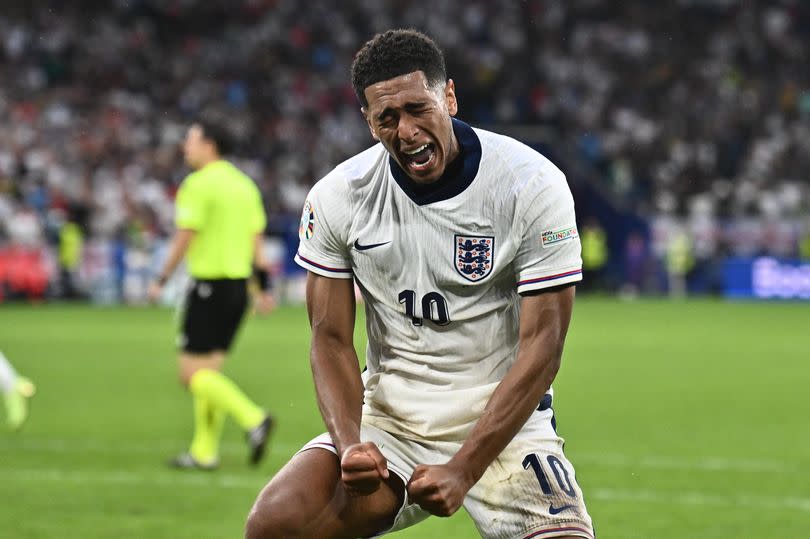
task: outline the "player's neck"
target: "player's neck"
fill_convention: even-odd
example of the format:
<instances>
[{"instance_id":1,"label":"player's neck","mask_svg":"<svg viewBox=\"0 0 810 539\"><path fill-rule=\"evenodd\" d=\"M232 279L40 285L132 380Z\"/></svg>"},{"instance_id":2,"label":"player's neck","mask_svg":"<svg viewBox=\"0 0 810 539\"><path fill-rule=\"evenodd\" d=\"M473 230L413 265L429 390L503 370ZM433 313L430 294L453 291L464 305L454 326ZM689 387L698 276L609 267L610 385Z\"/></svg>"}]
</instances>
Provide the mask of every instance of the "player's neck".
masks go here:
<instances>
[{"instance_id":1,"label":"player's neck","mask_svg":"<svg viewBox=\"0 0 810 539\"><path fill-rule=\"evenodd\" d=\"M446 168L448 168L454 163L458 160L461 153L461 148L460 143L454 131L451 131L451 140L447 158L446 163Z\"/></svg>"}]
</instances>

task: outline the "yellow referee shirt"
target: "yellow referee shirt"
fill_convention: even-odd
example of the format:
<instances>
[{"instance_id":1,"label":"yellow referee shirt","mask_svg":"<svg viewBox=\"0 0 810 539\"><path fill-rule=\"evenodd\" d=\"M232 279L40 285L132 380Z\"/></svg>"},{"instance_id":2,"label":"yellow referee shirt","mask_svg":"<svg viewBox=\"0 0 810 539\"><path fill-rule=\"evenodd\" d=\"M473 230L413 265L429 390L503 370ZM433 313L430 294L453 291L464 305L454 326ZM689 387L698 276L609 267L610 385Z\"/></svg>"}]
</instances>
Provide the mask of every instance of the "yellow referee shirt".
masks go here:
<instances>
[{"instance_id":1,"label":"yellow referee shirt","mask_svg":"<svg viewBox=\"0 0 810 539\"><path fill-rule=\"evenodd\" d=\"M227 161L219 160L209 164L186 177L177 193L175 222L178 229L190 229L196 231L187 253L187 261L190 274L196 279L229 279L248 278L252 272L255 236L263 230L266 224L266 218L257 186L250 178Z\"/></svg>"}]
</instances>

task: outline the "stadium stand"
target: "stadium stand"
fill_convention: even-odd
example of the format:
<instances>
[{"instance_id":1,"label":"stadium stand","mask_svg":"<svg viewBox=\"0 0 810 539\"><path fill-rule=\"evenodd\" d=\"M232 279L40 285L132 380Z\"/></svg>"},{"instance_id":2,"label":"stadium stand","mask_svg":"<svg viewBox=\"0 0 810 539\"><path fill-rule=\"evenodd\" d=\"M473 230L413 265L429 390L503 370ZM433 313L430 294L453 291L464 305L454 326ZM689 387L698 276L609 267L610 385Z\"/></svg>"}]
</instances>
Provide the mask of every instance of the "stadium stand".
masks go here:
<instances>
[{"instance_id":1,"label":"stadium stand","mask_svg":"<svg viewBox=\"0 0 810 539\"><path fill-rule=\"evenodd\" d=\"M294 244L297 216L310 185L338 162L371 143L347 74L354 51L377 30L409 25L431 33L448 53L448 68L458 87L462 118L474 125L524 134L520 138L544 150L567 171L582 217L600 220L610 237L607 286L657 291L671 241L682 230L689 231L689 267L702 270L700 290L716 289L716 267L725 256L765 254L796 259L810 234L810 71L810 5L800 1L681 0L668 3L542 0L524 2L448 0L432 3L429 12L418 2L243 0L237 2L189 0L123 0L115 2L34 3L11 6L0 15L0 257L9 260L11 249L43 249L34 280L24 290L41 297L41 272L56 276L56 243L68 215L77 215L86 238L81 276L86 284L110 266L122 298L120 271L147 274L155 248L172 228L172 197L185 172L177 146L189 121L201 113L225 120L239 140L238 163L259 183L271 220L270 231ZM6 277L0 288L13 297L16 293Z\"/></svg>"}]
</instances>

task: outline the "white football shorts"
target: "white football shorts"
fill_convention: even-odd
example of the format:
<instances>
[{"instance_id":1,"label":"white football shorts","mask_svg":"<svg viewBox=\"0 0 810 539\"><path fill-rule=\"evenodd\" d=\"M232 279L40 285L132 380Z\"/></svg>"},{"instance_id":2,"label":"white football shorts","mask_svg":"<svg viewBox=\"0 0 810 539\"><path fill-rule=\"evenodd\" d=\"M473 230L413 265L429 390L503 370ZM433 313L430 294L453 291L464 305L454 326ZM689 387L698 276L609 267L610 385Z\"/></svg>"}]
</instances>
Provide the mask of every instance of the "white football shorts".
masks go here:
<instances>
[{"instance_id":1,"label":"white football shorts","mask_svg":"<svg viewBox=\"0 0 810 539\"><path fill-rule=\"evenodd\" d=\"M482 537L486 539L543 539L566 536L594 539L592 520L586 509L582 493L576 481L574 469L563 453L564 440L557 435L552 424L553 410L549 408L532 414L527 422L466 496L463 506L474 521ZM461 448L461 442L433 441L414 441L395 436L373 426L364 424L361 429L361 440L375 442L388 461L389 471L397 474L406 485L417 464L444 464ZM431 516L406 497L404 503L397 515L392 527L379 535L405 529ZM319 448L337 453L329 434L322 434L306 444L299 452Z\"/></svg>"}]
</instances>

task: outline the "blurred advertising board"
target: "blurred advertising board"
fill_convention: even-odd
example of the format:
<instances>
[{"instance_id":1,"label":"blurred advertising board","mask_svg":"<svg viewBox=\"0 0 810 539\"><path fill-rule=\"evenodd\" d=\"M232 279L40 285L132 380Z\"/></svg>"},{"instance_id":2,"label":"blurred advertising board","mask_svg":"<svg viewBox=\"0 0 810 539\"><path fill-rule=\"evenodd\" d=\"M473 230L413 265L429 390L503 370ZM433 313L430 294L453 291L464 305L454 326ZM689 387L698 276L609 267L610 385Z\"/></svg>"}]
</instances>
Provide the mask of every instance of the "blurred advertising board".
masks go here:
<instances>
[{"instance_id":1,"label":"blurred advertising board","mask_svg":"<svg viewBox=\"0 0 810 539\"><path fill-rule=\"evenodd\" d=\"M726 261L724 267L724 289L726 297L733 298L803 300L810 300L810 261L803 261L783 259L771 257L756 257L754 258L731 258Z\"/></svg>"}]
</instances>

